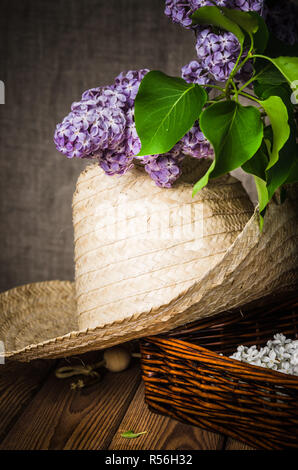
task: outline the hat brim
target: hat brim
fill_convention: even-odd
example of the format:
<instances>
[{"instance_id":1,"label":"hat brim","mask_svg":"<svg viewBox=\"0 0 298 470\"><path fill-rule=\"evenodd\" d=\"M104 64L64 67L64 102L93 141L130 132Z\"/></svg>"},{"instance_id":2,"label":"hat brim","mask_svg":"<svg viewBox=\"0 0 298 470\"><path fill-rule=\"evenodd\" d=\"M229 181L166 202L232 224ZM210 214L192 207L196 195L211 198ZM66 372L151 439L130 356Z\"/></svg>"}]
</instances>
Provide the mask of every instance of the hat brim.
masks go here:
<instances>
[{"instance_id":1,"label":"hat brim","mask_svg":"<svg viewBox=\"0 0 298 470\"><path fill-rule=\"evenodd\" d=\"M52 281L22 286L0 294L0 339L4 345L2 356L6 360L30 361L39 358L59 358L94 350L99 350L142 337L161 333L190 322L225 311L237 308L268 295L297 290L298 282L298 249L297 186L292 186L287 199L281 206L272 201L267 210L263 231L259 230L258 213L256 209L253 215L225 254L222 260L199 281L169 303L153 310L143 312L120 321L115 321L90 329L77 331L75 318L76 304L74 283L65 281Z\"/></svg>"}]
</instances>

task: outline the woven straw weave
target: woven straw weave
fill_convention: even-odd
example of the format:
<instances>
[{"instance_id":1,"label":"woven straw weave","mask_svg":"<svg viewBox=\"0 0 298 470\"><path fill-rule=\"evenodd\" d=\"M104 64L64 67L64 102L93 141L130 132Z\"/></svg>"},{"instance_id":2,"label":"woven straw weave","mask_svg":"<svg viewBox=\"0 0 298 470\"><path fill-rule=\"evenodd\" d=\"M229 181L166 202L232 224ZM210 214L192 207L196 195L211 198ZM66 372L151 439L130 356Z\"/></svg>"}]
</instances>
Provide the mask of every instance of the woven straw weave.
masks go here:
<instances>
[{"instance_id":1,"label":"woven straw weave","mask_svg":"<svg viewBox=\"0 0 298 470\"><path fill-rule=\"evenodd\" d=\"M78 329L77 321L74 283L65 281L48 281L20 286L0 294L0 339L4 342L6 353L9 357L12 351L18 351L29 346L29 349L42 347L48 339L58 337Z\"/></svg>"},{"instance_id":2,"label":"woven straw weave","mask_svg":"<svg viewBox=\"0 0 298 470\"><path fill-rule=\"evenodd\" d=\"M169 190L157 188L138 168L118 179L105 177L96 164L87 169L80 175L73 203L73 213L75 234L76 289L77 307L72 283L59 282L43 283L17 288L0 295L0 340L5 342L6 358L27 361L37 358L60 357L104 348L140 337L167 331L189 322L240 306L274 292L296 290L298 283L298 265L297 246L298 230L297 207L297 187L288 192L288 197L284 205L270 204L266 214L263 234L259 232L257 211L253 213L251 204L241 185L232 176L216 180L201 191L195 199L191 199L191 181L194 177L193 173L186 174L186 181L177 183L175 187ZM148 240L142 244L138 244L138 237L130 242L116 242L115 250L106 247L107 238L98 236L104 225L109 219L103 207L117 206L120 197L127 201L134 199L142 200L147 197L153 201L160 201L160 205L175 207L180 204L201 204L204 209L197 212L199 220L204 219L203 229L200 233L200 244L191 248L191 241L187 239L188 249L182 244L168 256L167 249L163 243L153 245L158 250L151 265ZM142 262L129 261L137 253Z\"/></svg>"},{"instance_id":3,"label":"woven straw weave","mask_svg":"<svg viewBox=\"0 0 298 470\"><path fill-rule=\"evenodd\" d=\"M142 169L136 169L119 178L108 178L93 164L79 178L73 201L73 213L75 244L76 287L78 306L79 328L94 327L142 313L167 304L197 282L222 259L224 255L253 213L253 207L239 182L231 177L222 178L201 191L196 197L192 199L192 183L184 180L194 178L191 165L184 168L183 177L175 187L170 189L158 188ZM152 228L145 223L144 221L157 222ZM159 223L163 224L163 231L158 231ZM132 224L130 233L127 229L128 224Z\"/></svg>"}]
</instances>

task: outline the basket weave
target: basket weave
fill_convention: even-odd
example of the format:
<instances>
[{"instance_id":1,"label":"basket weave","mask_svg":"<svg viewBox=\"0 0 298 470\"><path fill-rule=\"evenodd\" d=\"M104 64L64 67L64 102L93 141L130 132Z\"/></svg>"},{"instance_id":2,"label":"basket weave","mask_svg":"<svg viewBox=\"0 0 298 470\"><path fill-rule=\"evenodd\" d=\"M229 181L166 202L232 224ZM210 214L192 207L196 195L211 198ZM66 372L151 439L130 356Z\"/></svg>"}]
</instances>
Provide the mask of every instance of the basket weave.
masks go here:
<instances>
[{"instance_id":1,"label":"basket weave","mask_svg":"<svg viewBox=\"0 0 298 470\"><path fill-rule=\"evenodd\" d=\"M293 338L298 338L298 298L269 307L259 307L247 312L242 311L221 314L209 319L205 319L167 334L145 338L141 342L143 378L145 383L145 399L151 410L200 427L212 431L224 434L258 448L271 449L298 448L298 377L251 365L226 357L236 351L238 345L263 345L278 332Z\"/></svg>"}]
</instances>

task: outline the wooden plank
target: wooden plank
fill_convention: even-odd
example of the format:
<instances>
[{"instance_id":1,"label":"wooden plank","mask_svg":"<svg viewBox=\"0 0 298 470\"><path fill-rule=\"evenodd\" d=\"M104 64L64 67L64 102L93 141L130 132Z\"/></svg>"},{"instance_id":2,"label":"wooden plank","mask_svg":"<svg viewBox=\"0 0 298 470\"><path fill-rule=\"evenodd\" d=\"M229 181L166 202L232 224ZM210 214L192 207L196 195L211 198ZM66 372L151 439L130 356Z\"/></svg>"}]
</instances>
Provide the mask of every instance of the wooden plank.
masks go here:
<instances>
[{"instance_id":1,"label":"wooden plank","mask_svg":"<svg viewBox=\"0 0 298 470\"><path fill-rule=\"evenodd\" d=\"M140 371L139 364L133 363L129 369L118 374L107 372L102 381L79 391L70 389L70 383L75 380L72 378L65 380L58 379L52 374L25 411L2 443L0 449L26 450L43 449L106 449L119 425L140 382Z\"/></svg>"},{"instance_id":2,"label":"wooden plank","mask_svg":"<svg viewBox=\"0 0 298 470\"><path fill-rule=\"evenodd\" d=\"M196 427L181 423L170 418L150 412L144 401L144 384L141 383L109 447L110 450L198 450L207 449L211 450L222 449L224 444L224 437L213 433L202 430ZM148 433L134 439L128 439L121 437L121 432L132 430L135 432L147 431Z\"/></svg>"},{"instance_id":3,"label":"wooden plank","mask_svg":"<svg viewBox=\"0 0 298 470\"><path fill-rule=\"evenodd\" d=\"M248 445L239 441L235 440L231 438L228 438L225 446L225 450L256 450Z\"/></svg>"},{"instance_id":4,"label":"wooden plank","mask_svg":"<svg viewBox=\"0 0 298 470\"><path fill-rule=\"evenodd\" d=\"M30 402L48 376L50 370L54 368L56 361L37 360L28 364L18 363L9 363L0 366L0 442L3 440L16 421Z\"/></svg>"}]
</instances>

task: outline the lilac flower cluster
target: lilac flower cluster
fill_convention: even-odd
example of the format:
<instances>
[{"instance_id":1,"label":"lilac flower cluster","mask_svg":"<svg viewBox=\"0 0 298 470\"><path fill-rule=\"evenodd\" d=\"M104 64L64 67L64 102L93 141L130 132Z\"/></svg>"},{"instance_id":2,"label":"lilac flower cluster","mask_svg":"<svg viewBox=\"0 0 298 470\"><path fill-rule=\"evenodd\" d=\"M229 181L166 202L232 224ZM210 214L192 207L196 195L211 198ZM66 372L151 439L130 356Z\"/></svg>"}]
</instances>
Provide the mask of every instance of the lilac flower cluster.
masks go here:
<instances>
[{"instance_id":1,"label":"lilac flower cluster","mask_svg":"<svg viewBox=\"0 0 298 470\"><path fill-rule=\"evenodd\" d=\"M209 142L201 131L201 130L197 121L194 125L182 139L167 153L159 155L140 157L140 161L145 165L145 170L159 187L171 187L173 183L178 179L181 174L181 163L186 155L196 158L207 158L213 154L212 148Z\"/></svg>"},{"instance_id":2,"label":"lilac flower cluster","mask_svg":"<svg viewBox=\"0 0 298 470\"><path fill-rule=\"evenodd\" d=\"M207 158L213 154L213 151L208 140L206 138L200 128L197 121L190 130L181 140L182 148L182 152L187 155L189 155L195 158Z\"/></svg>"},{"instance_id":3,"label":"lilac flower cluster","mask_svg":"<svg viewBox=\"0 0 298 470\"><path fill-rule=\"evenodd\" d=\"M183 1L177 0L166 0L165 5L165 14L172 19L173 22L178 23L185 27L194 29L196 36L196 49L198 60L192 61L181 69L182 77L189 83L207 84L216 81L224 82L227 79L236 62L240 50L240 46L236 37L231 33L226 32L214 33L211 27L209 27L191 26L192 21L190 17L194 11L203 6L214 6L214 2L203 0L187 0ZM254 11L262 15L264 0L217 0L215 2L218 6L237 9L244 11Z\"/></svg>"},{"instance_id":4,"label":"lilac flower cluster","mask_svg":"<svg viewBox=\"0 0 298 470\"><path fill-rule=\"evenodd\" d=\"M200 61L203 70L208 70L213 76L216 81L225 81L230 74L236 62L240 50L240 46L238 40L232 33L226 32L219 34L214 34L211 28L206 28L199 32L197 36L196 49L197 55Z\"/></svg>"},{"instance_id":5,"label":"lilac flower cluster","mask_svg":"<svg viewBox=\"0 0 298 470\"><path fill-rule=\"evenodd\" d=\"M185 65L181 70L181 75L184 80L188 83L195 83L201 85L210 83L212 81L210 76L207 70L205 70L199 62L195 60L194 60L190 62L191 63Z\"/></svg>"},{"instance_id":6,"label":"lilac flower cluster","mask_svg":"<svg viewBox=\"0 0 298 470\"><path fill-rule=\"evenodd\" d=\"M177 23L186 28L191 28L192 21L191 16L197 9L206 6L214 6L215 3L217 6L230 8L237 9L244 11L254 11L262 15L264 0L216 0L212 1L206 0L165 0L165 14L175 23Z\"/></svg>"},{"instance_id":7,"label":"lilac flower cluster","mask_svg":"<svg viewBox=\"0 0 298 470\"><path fill-rule=\"evenodd\" d=\"M101 166L108 175L125 173L131 166L133 156L140 151L140 142L135 130L133 106L140 81L149 70L145 69L138 71L131 71L126 74L122 73L115 79L115 83L111 86L94 88L84 92L80 101L72 104L71 111L56 128L54 139L57 149L69 158L97 158Z\"/></svg>"},{"instance_id":8,"label":"lilac flower cluster","mask_svg":"<svg viewBox=\"0 0 298 470\"><path fill-rule=\"evenodd\" d=\"M209 144L196 124L170 152L160 155L150 155L143 157L136 157L141 148L141 143L136 131L134 119L134 102L141 80L149 70L144 69L137 71L130 71L119 75L112 86L93 88L84 92L80 101L72 104L71 111L56 128L54 139L57 149L69 158L84 158L97 159L101 168L109 175L121 175L128 171L133 165L133 160L137 159L144 166L146 171L159 187L170 187L181 174L181 162L186 154L197 158L209 156L212 152Z\"/></svg>"},{"instance_id":9,"label":"lilac flower cluster","mask_svg":"<svg viewBox=\"0 0 298 470\"><path fill-rule=\"evenodd\" d=\"M181 25L186 28L191 28L192 21L190 17L194 10L191 9L190 1L178 0L166 0L165 4L165 8L164 12L173 22Z\"/></svg>"},{"instance_id":10,"label":"lilac flower cluster","mask_svg":"<svg viewBox=\"0 0 298 470\"><path fill-rule=\"evenodd\" d=\"M180 165L184 157L182 153L182 146L180 142L174 146L174 147L170 152L160 155L146 157L143 161L145 164L145 170L155 182L157 186L163 187L170 188L177 179L181 174L181 167Z\"/></svg>"},{"instance_id":11,"label":"lilac flower cluster","mask_svg":"<svg viewBox=\"0 0 298 470\"><path fill-rule=\"evenodd\" d=\"M230 2L230 4L229 8L233 8L238 9L244 11L254 11L260 14L261 15L263 11L264 4L264 0L235 0Z\"/></svg>"},{"instance_id":12,"label":"lilac flower cluster","mask_svg":"<svg viewBox=\"0 0 298 470\"><path fill-rule=\"evenodd\" d=\"M165 0L165 14L175 23L177 23L186 28L191 28L192 21L191 16L198 8L206 6L214 6L213 2L206 0ZM231 4L234 4L236 0L215 0L217 5L219 6L232 8ZM250 3L252 2L246 1L245 3Z\"/></svg>"},{"instance_id":13,"label":"lilac flower cluster","mask_svg":"<svg viewBox=\"0 0 298 470\"><path fill-rule=\"evenodd\" d=\"M178 179L181 174L181 163L186 155L196 158L207 158L213 154L212 147L201 131L197 121L192 128L188 132L171 150L171 151L164 154L156 155L152 156L140 157L140 161L145 165L145 170L155 182L158 186L169 188Z\"/></svg>"}]
</instances>

